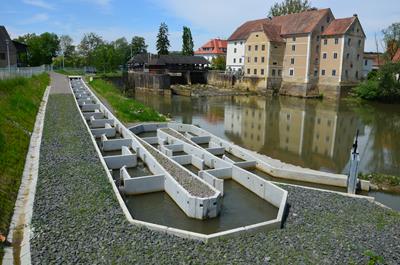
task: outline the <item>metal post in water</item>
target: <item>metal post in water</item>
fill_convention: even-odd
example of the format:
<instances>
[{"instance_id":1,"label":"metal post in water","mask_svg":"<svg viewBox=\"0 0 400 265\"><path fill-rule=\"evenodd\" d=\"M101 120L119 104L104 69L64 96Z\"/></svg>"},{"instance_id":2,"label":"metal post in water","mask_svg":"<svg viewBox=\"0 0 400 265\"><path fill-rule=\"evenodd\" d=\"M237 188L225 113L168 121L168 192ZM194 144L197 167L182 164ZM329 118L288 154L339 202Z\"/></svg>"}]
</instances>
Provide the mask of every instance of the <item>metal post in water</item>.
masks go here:
<instances>
[{"instance_id":1,"label":"metal post in water","mask_svg":"<svg viewBox=\"0 0 400 265\"><path fill-rule=\"evenodd\" d=\"M349 175L347 181L347 193L354 194L356 193L357 185L358 181L357 176L358 178L358 167L360 160L359 154L357 150L358 144L358 138L359 130L357 130L355 142L354 142L350 157L350 166Z\"/></svg>"}]
</instances>

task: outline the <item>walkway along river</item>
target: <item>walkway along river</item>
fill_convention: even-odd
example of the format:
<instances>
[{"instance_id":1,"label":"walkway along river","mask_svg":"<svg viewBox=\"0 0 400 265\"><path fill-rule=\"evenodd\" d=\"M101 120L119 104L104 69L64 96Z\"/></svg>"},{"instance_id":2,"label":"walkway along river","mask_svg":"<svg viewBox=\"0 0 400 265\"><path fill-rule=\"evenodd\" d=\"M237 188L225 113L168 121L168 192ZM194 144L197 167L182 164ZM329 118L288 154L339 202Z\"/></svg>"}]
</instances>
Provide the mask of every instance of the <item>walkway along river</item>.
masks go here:
<instances>
[{"instance_id":1,"label":"walkway along river","mask_svg":"<svg viewBox=\"0 0 400 265\"><path fill-rule=\"evenodd\" d=\"M174 120L185 123L190 123L198 125L216 135L249 149L292 164L328 172L347 174L349 165L349 154L356 131L360 129L359 146L361 160L360 171L364 173L380 173L398 175L400 170L400 105L394 105L371 103L356 103L345 99L338 101L303 99L291 97L231 96L227 97L195 98L136 93L135 98L164 114L170 114ZM400 196L381 192L370 192L369 196L374 196L377 200L392 208L400 210Z\"/></svg>"}]
</instances>

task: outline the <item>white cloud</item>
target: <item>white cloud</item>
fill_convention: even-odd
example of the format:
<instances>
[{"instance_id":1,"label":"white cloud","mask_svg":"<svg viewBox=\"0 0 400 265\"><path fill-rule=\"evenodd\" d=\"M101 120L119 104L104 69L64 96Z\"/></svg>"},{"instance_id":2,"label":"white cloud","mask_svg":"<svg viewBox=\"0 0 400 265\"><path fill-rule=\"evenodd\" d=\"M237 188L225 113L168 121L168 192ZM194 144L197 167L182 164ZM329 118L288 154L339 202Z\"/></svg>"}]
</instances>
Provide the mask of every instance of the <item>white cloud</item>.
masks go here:
<instances>
[{"instance_id":1,"label":"white cloud","mask_svg":"<svg viewBox=\"0 0 400 265\"><path fill-rule=\"evenodd\" d=\"M31 24L43 22L47 21L49 18L47 14L45 13L39 13L37 14L36 14L31 17L21 21L20 24L24 25L29 24Z\"/></svg>"},{"instance_id":2,"label":"white cloud","mask_svg":"<svg viewBox=\"0 0 400 265\"><path fill-rule=\"evenodd\" d=\"M30 5L46 9L53 10L54 8L55 7L51 4L42 0L23 0L24 3Z\"/></svg>"}]
</instances>

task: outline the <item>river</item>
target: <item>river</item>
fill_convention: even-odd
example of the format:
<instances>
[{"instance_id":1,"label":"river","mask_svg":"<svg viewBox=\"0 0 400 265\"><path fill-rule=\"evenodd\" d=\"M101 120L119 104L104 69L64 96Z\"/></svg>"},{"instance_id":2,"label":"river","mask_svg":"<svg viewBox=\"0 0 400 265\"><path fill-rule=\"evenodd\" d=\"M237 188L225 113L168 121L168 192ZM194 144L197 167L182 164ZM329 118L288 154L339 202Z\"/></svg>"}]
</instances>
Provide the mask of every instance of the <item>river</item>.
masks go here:
<instances>
[{"instance_id":1,"label":"river","mask_svg":"<svg viewBox=\"0 0 400 265\"><path fill-rule=\"evenodd\" d=\"M194 98L179 96L167 96L137 93L135 98L164 114L170 115L176 121L198 125L216 135L247 148L269 156L292 164L328 172L348 174L349 154L357 129L359 130L360 172L369 173L373 172L396 175L400 174L400 104L362 103L346 99L336 101L312 99L304 99L292 97L254 96L239 96ZM400 196L378 192L369 194L391 207L400 210Z\"/></svg>"}]
</instances>

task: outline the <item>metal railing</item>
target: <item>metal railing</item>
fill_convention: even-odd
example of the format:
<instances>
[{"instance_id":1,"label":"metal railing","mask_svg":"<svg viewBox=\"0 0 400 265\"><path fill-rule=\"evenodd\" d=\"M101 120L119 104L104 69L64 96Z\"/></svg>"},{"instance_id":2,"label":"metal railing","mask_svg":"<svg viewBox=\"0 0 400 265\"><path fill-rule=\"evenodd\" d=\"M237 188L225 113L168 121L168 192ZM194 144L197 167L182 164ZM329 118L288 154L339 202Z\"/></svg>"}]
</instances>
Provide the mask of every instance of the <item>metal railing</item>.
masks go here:
<instances>
[{"instance_id":1,"label":"metal railing","mask_svg":"<svg viewBox=\"0 0 400 265\"><path fill-rule=\"evenodd\" d=\"M43 66L31 67L18 67L4 68L0 68L0 80L8 79L18 77L32 77L33 75L42 74L40 73L51 71L52 69L51 65L41 65Z\"/></svg>"}]
</instances>

